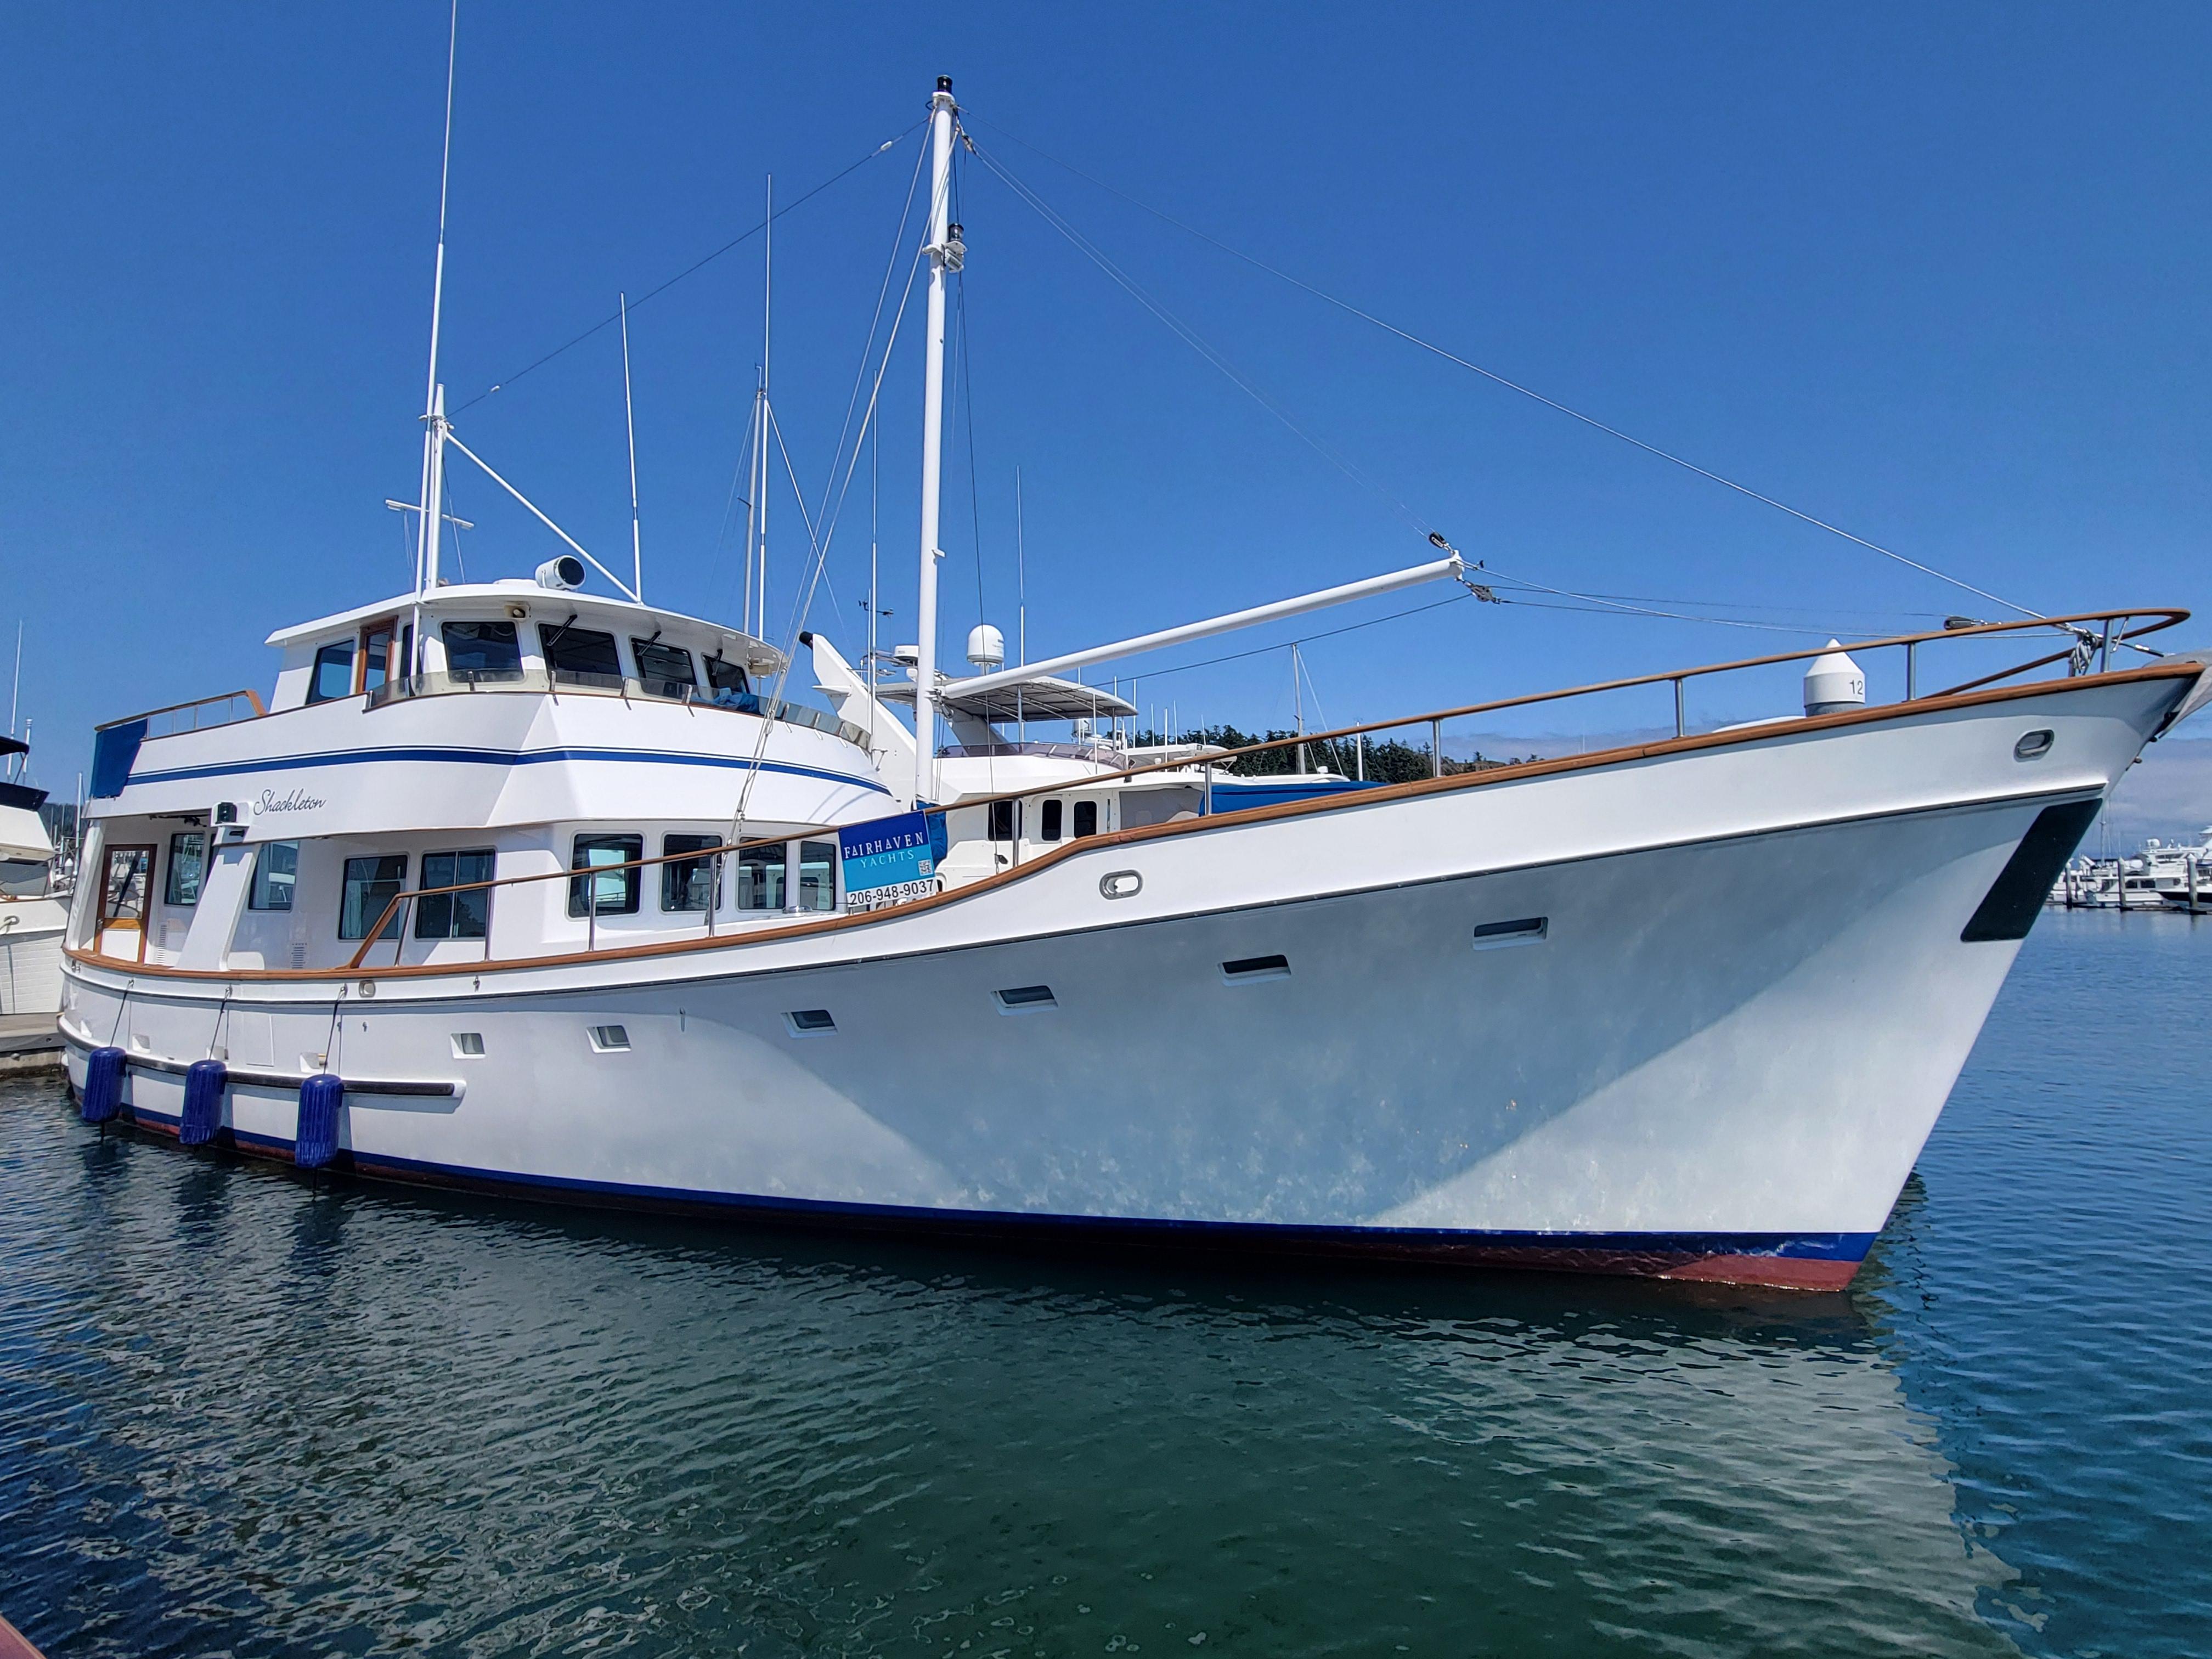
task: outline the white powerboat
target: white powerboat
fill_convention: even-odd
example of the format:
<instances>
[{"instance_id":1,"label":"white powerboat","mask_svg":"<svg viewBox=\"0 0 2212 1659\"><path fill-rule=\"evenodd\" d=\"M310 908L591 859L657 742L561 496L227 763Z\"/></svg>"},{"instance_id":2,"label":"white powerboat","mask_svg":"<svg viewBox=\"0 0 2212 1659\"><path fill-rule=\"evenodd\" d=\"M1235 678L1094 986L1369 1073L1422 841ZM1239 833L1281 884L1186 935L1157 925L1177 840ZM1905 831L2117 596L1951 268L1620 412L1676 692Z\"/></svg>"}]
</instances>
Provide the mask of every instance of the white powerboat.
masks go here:
<instances>
[{"instance_id":1,"label":"white powerboat","mask_svg":"<svg viewBox=\"0 0 2212 1659\"><path fill-rule=\"evenodd\" d=\"M1446 725L1581 691L1496 700L1294 740L1343 750L1396 726L1427 744L1429 776L1259 778L1249 754L1197 747L1134 756L1083 730L1032 746L1025 724L1097 713L1070 672L1122 653L1415 582L1462 579L1459 558L1040 662L945 678L935 661L936 498L945 283L963 253L945 210L957 109L946 82L933 100L921 616L904 721L878 679L809 641L832 714L781 697L791 657L764 635L581 586L584 564L564 554L530 579L450 586L438 574L444 449L461 447L432 375L415 590L274 633L275 686L112 723L100 731L62 1025L86 1115L363 1175L599 1203L859 1226L1627 1271L1809 1288L1845 1284L1884 1222L2051 882L2142 748L2212 695L2199 658L2112 658L2185 612L2040 619L1863 643L1904 657L1907 688L1944 641L2033 630L2021 670L1875 704L1853 659L1812 651L1614 683L1674 697L1674 736L1581 755L1461 771L1445 763ZM1714 732L1682 717L1687 680L1808 659L1805 709ZM2041 678L2052 629L2094 643Z\"/></svg>"},{"instance_id":2,"label":"white powerboat","mask_svg":"<svg viewBox=\"0 0 2212 1659\"><path fill-rule=\"evenodd\" d=\"M69 889L67 872L57 867L57 851L41 816L47 793L13 777L0 781L0 1018L51 1016L60 1007L63 964L62 951ZM15 763L28 751L21 740L0 736L0 756Z\"/></svg>"}]
</instances>

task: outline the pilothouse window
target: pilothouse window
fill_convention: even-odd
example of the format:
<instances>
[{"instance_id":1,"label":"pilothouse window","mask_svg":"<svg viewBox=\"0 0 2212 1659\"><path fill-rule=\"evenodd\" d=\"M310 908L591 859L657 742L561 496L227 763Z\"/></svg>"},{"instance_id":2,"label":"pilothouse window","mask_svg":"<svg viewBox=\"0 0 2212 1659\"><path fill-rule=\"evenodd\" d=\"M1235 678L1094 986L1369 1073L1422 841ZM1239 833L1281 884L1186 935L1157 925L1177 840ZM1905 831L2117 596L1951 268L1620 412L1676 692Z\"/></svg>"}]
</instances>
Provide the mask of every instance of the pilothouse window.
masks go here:
<instances>
[{"instance_id":1,"label":"pilothouse window","mask_svg":"<svg viewBox=\"0 0 2212 1659\"><path fill-rule=\"evenodd\" d=\"M1055 842L1062 838L1063 804L1059 799L1048 799L1042 805L1040 840L1048 842Z\"/></svg>"},{"instance_id":2,"label":"pilothouse window","mask_svg":"<svg viewBox=\"0 0 2212 1659\"><path fill-rule=\"evenodd\" d=\"M576 629L569 626L540 626L538 629L547 666L556 681L619 687L622 674L615 638L611 634Z\"/></svg>"},{"instance_id":3,"label":"pilothouse window","mask_svg":"<svg viewBox=\"0 0 2212 1659\"><path fill-rule=\"evenodd\" d=\"M1079 800L1074 803L1073 817L1074 836L1079 838L1095 835L1098 829L1098 804L1092 800Z\"/></svg>"},{"instance_id":4,"label":"pilothouse window","mask_svg":"<svg viewBox=\"0 0 2212 1659\"><path fill-rule=\"evenodd\" d=\"M354 646L350 640L324 644L316 653L307 702L312 703L343 698L352 695Z\"/></svg>"},{"instance_id":5,"label":"pilothouse window","mask_svg":"<svg viewBox=\"0 0 2212 1659\"><path fill-rule=\"evenodd\" d=\"M633 639L631 642L640 680L647 694L678 697L697 686L690 652L683 647L654 641Z\"/></svg>"},{"instance_id":6,"label":"pilothouse window","mask_svg":"<svg viewBox=\"0 0 2212 1659\"><path fill-rule=\"evenodd\" d=\"M520 651L514 624L511 622L448 622L443 627L447 670L454 678L474 681L519 680L522 674Z\"/></svg>"},{"instance_id":7,"label":"pilothouse window","mask_svg":"<svg viewBox=\"0 0 2212 1659\"><path fill-rule=\"evenodd\" d=\"M745 670L739 665L716 655L705 658L704 662L713 702L720 707L736 708L742 712L759 713L757 697L750 691Z\"/></svg>"}]
</instances>

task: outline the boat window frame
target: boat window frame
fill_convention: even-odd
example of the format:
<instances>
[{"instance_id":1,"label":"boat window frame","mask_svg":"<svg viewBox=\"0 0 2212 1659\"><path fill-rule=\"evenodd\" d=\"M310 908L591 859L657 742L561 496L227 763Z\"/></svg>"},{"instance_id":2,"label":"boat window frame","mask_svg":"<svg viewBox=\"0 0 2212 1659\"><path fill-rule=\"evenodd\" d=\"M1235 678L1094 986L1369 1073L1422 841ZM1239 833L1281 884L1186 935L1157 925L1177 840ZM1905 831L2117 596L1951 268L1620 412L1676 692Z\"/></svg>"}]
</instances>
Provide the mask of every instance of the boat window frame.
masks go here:
<instances>
[{"instance_id":1,"label":"boat window frame","mask_svg":"<svg viewBox=\"0 0 2212 1659\"><path fill-rule=\"evenodd\" d=\"M398 939L404 906L392 906L391 900L406 890L410 854L403 852L368 854L343 859L337 920L337 937L341 941L358 941L368 936L363 932L348 933L348 896L355 884L354 867L357 865L397 861L398 867L397 878L369 877L362 882L364 902L356 927L366 929L389 908L391 914L375 937L380 941ZM374 897L376 888L391 887L372 910L366 902Z\"/></svg>"},{"instance_id":2,"label":"boat window frame","mask_svg":"<svg viewBox=\"0 0 2212 1659\"><path fill-rule=\"evenodd\" d=\"M661 864L660 909L664 914L714 914L720 911L722 884L721 860L714 856L696 856L724 844L721 836L693 832L670 832L662 836L662 854L667 861ZM711 866L712 890L704 904L672 902L696 884L698 865Z\"/></svg>"},{"instance_id":3,"label":"boat window frame","mask_svg":"<svg viewBox=\"0 0 2212 1659\"><path fill-rule=\"evenodd\" d=\"M1097 835L1100 832L1100 803L1095 799L1079 799L1073 802L1073 823L1070 839L1078 839Z\"/></svg>"},{"instance_id":4,"label":"boat window frame","mask_svg":"<svg viewBox=\"0 0 2212 1659\"><path fill-rule=\"evenodd\" d=\"M793 910L799 915L835 914L839 907L842 866L839 842L802 838L792 844L794 853L787 866L787 900ZM808 853L817 848L822 855L812 861L828 871L827 891L816 894L818 902L807 903Z\"/></svg>"},{"instance_id":5,"label":"boat window frame","mask_svg":"<svg viewBox=\"0 0 2212 1659\"><path fill-rule=\"evenodd\" d=\"M772 915L786 913L791 902L790 856L792 842L784 842L742 848L738 850L733 899L735 911L740 915ZM764 871L773 869L778 872L774 889L775 903L748 903L748 885L757 892L765 884L758 881L748 882L748 874L756 869Z\"/></svg>"},{"instance_id":6,"label":"boat window frame","mask_svg":"<svg viewBox=\"0 0 2212 1659\"><path fill-rule=\"evenodd\" d=\"M247 908L251 911L270 914L289 914L296 908L298 882L298 858L301 843L296 841L271 841L260 843L256 849L254 869L249 882ZM290 878L282 888L286 898L282 905L263 902L264 896L277 890L269 880L269 860L271 852L280 848L290 850L294 867L287 873Z\"/></svg>"},{"instance_id":7,"label":"boat window frame","mask_svg":"<svg viewBox=\"0 0 2212 1659\"><path fill-rule=\"evenodd\" d=\"M418 887L424 890L451 885L458 890L436 893L425 891L415 902L413 935L417 940L432 941L456 939L485 940L489 936L491 886L496 881L497 850L494 846L430 849L419 854ZM453 931L463 919L464 905L471 905L481 895L481 916L477 932ZM435 878L429 870L432 860L450 859L456 860L451 882ZM487 861L481 878L463 874L457 863L459 859L480 857ZM442 931L427 931L427 924L434 909L442 908L447 923Z\"/></svg>"},{"instance_id":8,"label":"boat window frame","mask_svg":"<svg viewBox=\"0 0 2212 1659\"><path fill-rule=\"evenodd\" d=\"M326 641L318 646L310 664L305 702L309 705L343 700L351 695L359 654L355 640L350 635L343 639ZM337 671L345 690L325 690L322 680L326 659L330 659L328 665ZM332 653L343 653L343 659L331 658Z\"/></svg>"},{"instance_id":9,"label":"boat window frame","mask_svg":"<svg viewBox=\"0 0 2212 1659\"><path fill-rule=\"evenodd\" d=\"M165 853L162 887L162 903L168 908L195 908L204 887L208 872L209 850L209 832L204 829L187 829L173 832L168 838ZM179 868L179 843L189 839L198 842L198 864L189 898L178 896L178 878Z\"/></svg>"},{"instance_id":10,"label":"boat window frame","mask_svg":"<svg viewBox=\"0 0 2212 1659\"><path fill-rule=\"evenodd\" d=\"M644 857L644 837L641 832L602 832L572 836L567 913L571 919L639 914L642 891L638 866ZM623 884L618 900L611 904L602 899L599 881L608 878L619 879ZM579 856L586 851L613 850L621 856L598 865L577 862ZM606 864L628 864L628 869L606 869Z\"/></svg>"},{"instance_id":11,"label":"boat window frame","mask_svg":"<svg viewBox=\"0 0 2212 1659\"><path fill-rule=\"evenodd\" d=\"M560 624L536 623L540 654L550 684L558 686L563 675L568 676L570 684L589 686L608 679L618 683L624 678L619 637L610 630L576 627L578 617L573 617ZM599 669L564 668L556 663L556 647L572 636L604 640L615 664L611 675Z\"/></svg>"},{"instance_id":12,"label":"boat window frame","mask_svg":"<svg viewBox=\"0 0 2212 1659\"><path fill-rule=\"evenodd\" d=\"M632 664L641 684L650 696L680 696L688 692L696 694L701 689L696 658L688 647L653 638L629 637ZM644 654L648 652L681 655L686 666L686 676L681 680L647 672Z\"/></svg>"},{"instance_id":13,"label":"boat window frame","mask_svg":"<svg viewBox=\"0 0 2212 1659\"><path fill-rule=\"evenodd\" d=\"M514 619L502 618L453 618L440 623L440 637L448 677L472 684L514 682L524 678L524 654L520 632ZM506 629L514 659L510 666L504 668L458 667L454 662L455 629ZM481 647L481 640L471 640L466 643Z\"/></svg>"},{"instance_id":14,"label":"boat window frame","mask_svg":"<svg viewBox=\"0 0 2212 1659\"><path fill-rule=\"evenodd\" d=\"M354 695L362 695L410 676L404 671L412 657L413 628L396 612L362 623L356 631L357 646L352 681ZM381 634L387 641L382 678L376 687L368 684L370 642Z\"/></svg>"},{"instance_id":15,"label":"boat window frame","mask_svg":"<svg viewBox=\"0 0 2212 1659\"><path fill-rule=\"evenodd\" d=\"M1060 798L1050 797L1042 801L1036 839L1044 843L1056 843L1062 840L1065 812L1064 803Z\"/></svg>"},{"instance_id":16,"label":"boat window frame","mask_svg":"<svg viewBox=\"0 0 2212 1659\"><path fill-rule=\"evenodd\" d=\"M155 843L118 843L105 848L93 937L95 949L106 930L112 928L133 930L138 935L137 961L144 961L148 934L147 921L154 890L155 862L159 850ZM116 895L112 879L117 855L137 854L143 882L138 912L134 916L111 908Z\"/></svg>"}]
</instances>

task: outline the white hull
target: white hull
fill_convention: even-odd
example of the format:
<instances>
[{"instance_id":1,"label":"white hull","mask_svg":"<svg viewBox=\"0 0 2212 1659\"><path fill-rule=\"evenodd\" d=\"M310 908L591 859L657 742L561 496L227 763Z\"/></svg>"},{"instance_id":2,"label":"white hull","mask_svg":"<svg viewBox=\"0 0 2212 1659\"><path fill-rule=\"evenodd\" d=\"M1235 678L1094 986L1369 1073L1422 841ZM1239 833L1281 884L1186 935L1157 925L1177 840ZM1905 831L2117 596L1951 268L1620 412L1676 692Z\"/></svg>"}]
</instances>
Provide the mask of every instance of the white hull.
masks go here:
<instances>
[{"instance_id":1,"label":"white hull","mask_svg":"<svg viewBox=\"0 0 2212 1659\"><path fill-rule=\"evenodd\" d=\"M378 975L372 1001L327 979L138 975L77 962L64 1020L78 1084L87 1048L112 1041L134 1051L125 1097L143 1122L175 1121L185 1063L222 1048L234 1074L225 1121L244 1147L288 1152L298 1109L290 1078L326 1063L349 1080L341 1139L357 1169L415 1178L513 1185L618 1203L744 1205L951 1226L1219 1227L1231 1242L1617 1266L1803 1285L1844 1283L1881 1225L2013 961L2018 939L1960 937L2046 807L2100 799L2189 687L2175 677L2084 683L1537 770L1080 842L1036 866L928 905L694 951ZM1540 917L1542 939L1478 949L1478 927ZM1278 954L1289 973L1231 983L1223 963ZM1054 1006L1009 1013L994 993L1042 984ZM355 1079L441 1085L436 1096L356 1092ZM2023 763L2013 745L2030 727L2056 730L2047 754ZM799 1035L787 1015L827 1008L835 1032ZM589 1028L622 1024L629 1048L601 1053ZM1133 896L1106 898L1103 875L1138 872ZM459 1059L456 1033L480 1034L484 1058ZM2057 860L2027 890L2031 915Z\"/></svg>"}]
</instances>

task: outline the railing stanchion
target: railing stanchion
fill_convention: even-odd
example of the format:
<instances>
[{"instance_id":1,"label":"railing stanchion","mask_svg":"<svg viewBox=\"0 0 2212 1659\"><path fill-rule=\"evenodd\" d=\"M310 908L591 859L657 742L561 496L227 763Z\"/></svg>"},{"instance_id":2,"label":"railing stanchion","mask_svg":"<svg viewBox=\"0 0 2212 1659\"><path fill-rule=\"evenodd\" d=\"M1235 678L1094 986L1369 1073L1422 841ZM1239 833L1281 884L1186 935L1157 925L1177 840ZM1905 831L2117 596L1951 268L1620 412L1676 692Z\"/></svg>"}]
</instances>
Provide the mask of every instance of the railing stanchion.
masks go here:
<instances>
[{"instance_id":1,"label":"railing stanchion","mask_svg":"<svg viewBox=\"0 0 2212 1659\"><path fill-rule=\"evenodd\" d=\"M1212 816L1213 809L1213 765L1209 758L1204 765L1204 783L1202 805L1202 816Z\"/></svg>"},{"instance_id":2,"label":"railing stanchion","mask_svg":"<svg viewBox=\"0 0 2212 1659\"><path fill-rule=\"evenodd\" d=\"M2112 635L2114 619L2109 617L2103 619L2100 640L2099 673L2109 672L2110 665Z\"/></svg>"},{"instance_id":3,"label":"railing stanchion","mask_svg":"<svg viewBox=\"0 0 2212 1659\"><path fill-rule=\"evenodd\" d=\"M1678 676L1672 678L1674 707L1675 736L1679 738L1686 736L1685 699L1685 683L1682 677Z\"/></svg>"},{"instance_id":4,"label":"railing stanchion","mask_svg":"<svg viewBox=\"0 0 2212 1659\"><path fill-rule=\"evenodd\" d=\"M1430 721L1431 757L1431 778L1440 778L1443 775L1441 742L1441 720L1433 719Z\"/></svg>"},{"instance_id":5,"label":"railing stanchion","mask_svg":"<svg viewBox=\"0 0 2212 1659\"><path fill-rule=\"evenodd\" d=\"M1905 701L1910 702L1917 699L1917 641L1909 641L1905 645Z\"/></svg>"}]
</instances>

